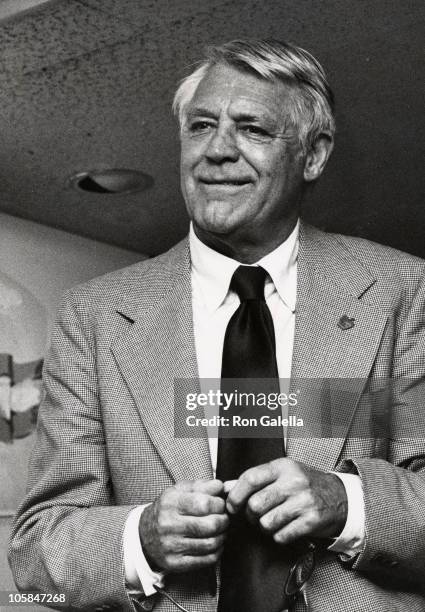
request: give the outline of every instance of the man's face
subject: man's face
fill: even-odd
[[[267,240],[267,233],[275,231],[276,223],[281,225],[296,212],[302,194],[304,161],[294,130],[288,126],[288,106],[294,92],[282,83],[273,83],[226,65],[219,64],[211,68],[198,87],[186,111],[186,122],[182,129],[181,184],[189,215],[197,228],[204,232],[223,235],[238,232],[249,236],[253,233]]]

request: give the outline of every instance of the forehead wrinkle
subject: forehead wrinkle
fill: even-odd
[[[209,107],[203,104],[189,106],[186,115],[188,118],[199,117],[208,117],[216,119],[225,112],[233,121],[239,121],[258,122],[265,121],[274,123],[279,120],[282,110],[277,104],[274,109],[267,106],[258,100],[251,100],[247,97],[228,101],[220,100],[216,109],[214,104],[215,100],[210,98],[209,102],[214,103]]]
[[[245,88],[240,87],[238,93],[238,86],[233,86],[229,96],[223,89],[215,94],[214,93],[208,96],[203,95],[199,96],[198,100],[194,99],[189,106],[188,115],[199,114],[207,116],[217,116],[225,112],[233,118],[251,120],[261,120],[265,118],[274,121],[279,121],[286,114],[285,109],[287,102],[287,96],[283,96],[277,91],[267,93],[265,92],[258,93],[254,91],[248,94]]]
[[[190,118],[197,116],[201,116],[206,117],[215,118],[217,117],[217,113],[212,110],[208,108],[199,106],[194,106],[196,107],[190,108],[190,106],[187,112],[187,117]]]

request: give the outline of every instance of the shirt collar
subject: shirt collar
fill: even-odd
[[[197,237],[191,223],[189,237],[193,278],[200,292],[206,308],[212,313],[223,303],[229,291],[229,287],[232,276],[238,266],[243,264],[216,251],[207,246]],[[296,265],[298,252],[299,220],[288,238],[275,249],[253,265],[260,265],[267,271],[271,278],[274,286],[283,302],[294,312],[296,301]],[[273,286],[266,282],[265,296],[273,292]]]

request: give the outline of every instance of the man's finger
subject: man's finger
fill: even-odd
[[[225,512],[225,503],[222,498],[213,496],[199,492],[190,492],[182,495],[178,500],[177,509],[179,513],[188,516],[198,516],[196,517],[207,516],[213,514],[221,514]]]
[[[181,516],[179,521],[176,524],[173,530],[174,533],[188,537],[195,538],[204,538],[213,537],[224,533],[227,529],[229,522],[229,518],[227,514],[213,514],[206,516],[199,517],[187,516]]]
[[[244,472],[230,492],[227,498],[226,507],[230,514],[235,514],[243,507],[252,494],[273,482],[277,477],[276,472],[269,462],[250,469]]]
[[[237,480],[229,480],[224,482],[224,492],[226,495],[233,489],[237,482]]]
[[[199,480],[193,481],[193,491],[207,494],[213,496],[222,496],[224,493],[224,486],[222,481],[217,479],[205,480]]]
[[[221,548],[214,552],[206,555],[196,556],[186,555],[182,557],[180,556],[175,556],[172,562],[169,563],[167,569],[175,573],[179,573],[197,570],[216,564],[221,556],[223,549]]]
[[[277,532],[299,518],[301,514],[299,504],[292,499],[291,499],[275,507],[259,518],[259,525],[266,533],[273,534]]]
[[[191,539],[187,538],[184,543],[185,549],[185,555],[196,556],[203,556],[212,554],[223,548],[224,543],[225,539],[225,534],[220,535],[215,537],[198,539]]]
[[[249,498],[246,505],[246,512],[247,518],[251,521],[258,519],[287,500],[288,496],[285,490],[285,483],[279,480],[276,480],[262,489],[252,494]]]
[[[273,534],[273,538],[275,542],[279,544],[286,545],[292,543],[300,538],[310,534],[308,526],[303,517],[299,517],[294,520],[290,522],[284,527]]]

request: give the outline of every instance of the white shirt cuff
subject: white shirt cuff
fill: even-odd
[[[364,546],[365,538],[365,510],[363,489],[361,480],[358,475],[335,472],[332,472],[342,480],[346,491],[348,507],[346,523],[343,530],[340,535],[328,548],[327,550],[340,554],[343,560],[348,560],[360,553]]]
[[[123,545],[124,567],[126,583],[130,588],[139,589],[141,588],[146,596],[150,596],[157,593],[155,586],[162,588],[164,575],[159,572],[154,572],[150,567],[143,552],[139,535],[139,522],[142,513],[149,504],[145,504],[134,508],[129,514],[125,524],[123,536]]]

